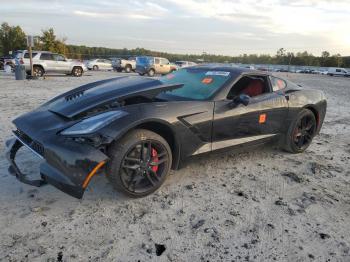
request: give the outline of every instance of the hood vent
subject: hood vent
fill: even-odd
[[[68,101],[74,100],[84,95],[84,91],[80,91],[69,95],[65,97],[65,100]]]

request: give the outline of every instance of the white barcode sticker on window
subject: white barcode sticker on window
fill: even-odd
[[[222,71],[209,71],[204,75],[209,76],[223,76],[228,77],[230,74],[230,72]]]

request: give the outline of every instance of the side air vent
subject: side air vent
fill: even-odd
[[[81,91],[68,95],[65,97],[66,101],[69,101],[74,100],[84,95],[84,91]]]

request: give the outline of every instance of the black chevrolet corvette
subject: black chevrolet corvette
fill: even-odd
[[[178,169],[184,161],[191,156],[224,148],[242,149],[273,142],[277,143],[284,149],[293,153],[301,153],[309,146],[314,136],[319,133],[326,113],[326,99],[321,91],[306,89],[268,73],[224,66],[205,65],[183,69],[157,79],[141,77],[122,77],[104,80],[84,85],[54,98],[33,111],[16,118],[13,122],[16,127],[13,138],[7,142],[7,156],[10,162],[9,172],[23,182],[37,187],[48,183],[77,198],[81,198],[92,177],[99,173],[104,173],[116,189],[131,197],[140,197],[148,195],[158,189],[168,176],[170,169]],[[15,161],[16,153],[21,146],[26,146],[43,161],[40,166],[40,179],[31,179],[18,168]]]

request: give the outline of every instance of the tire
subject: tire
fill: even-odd
[[[126,73],[130,73],[132,70],[132,69],[131,65],[126,65],[125,70]]]
[[[122,70],[123,69],[119,68],[115,70],[118,72],[122,72]]]
[[[94,65],[93,68],[94,71],[98,71],[99,69],[100,68],[96,65]]]
[[[146,196],[156,191],[165,181],[169,174],[172,162],[172,155],[170,147],[164,138],[157,134],[148,130],[140,129],[136,129],[131,131],[121,139],[112,143],[108,150],[108,156],[111,158],[106,167],[106,176],[115,189],[129,197],[136,198]]]
[[[147,74],[148,74],[149,77],[153,77],[155,74],[155,70],[154,69],[150,69]]]
[[[80,77],[83,75],[83,69],[81,67],[77,66],[75,68],[74,66],[71,73],[73,75],[71,76]]]
[[[40,66],[35,66],[37,65],[33,66],[33,76],[38,77],[42,77],[44,75],[44,71],[42,67]]]
[[[301,153],[305,151],[310,145],[313,139],[316,134],[317,126],[316,118],[313,112],[308,109],[302,109],[299,113],[295,119],[291,124],[288,130],[285,140],[284,149],[289,152],[294,153]]]
[[[142,73],[139,73],[140,76],[144,76],[146,74]]]

